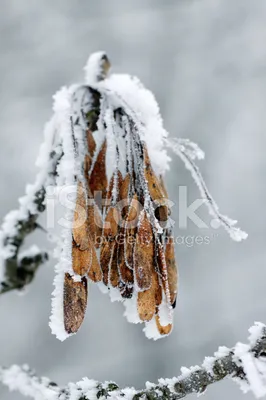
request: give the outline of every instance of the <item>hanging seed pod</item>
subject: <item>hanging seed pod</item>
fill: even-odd
[[[161,335],[169,335],[172,329],[172,324],[169,324],[165,326],[161,325],[159,316],[157,315],[155,316],[156,324],[158,330]]]
[[[156,244],[157,250],[157,261],[159,269],[160,275],[161,273],[161,278],[163,287],[167,302],[171,305],[171,295],[169,285],[168,269],[167,267],[164,249],[162,244],[161,244],[158,239]]]
[[[115,239],[117,235],[118,231],[118,222],[119,215],[117,209],[114,207],[110,207],[106,216],[105,221],[103,232],[102,241],[100,252],[100,263],[103,275],[103,283],[108,286],[109,282],[109,270],[110,270],[114,254],[116,244]]]
[[[81,325],[83,321],[85,315],[87,303],[87,280],[84,276],[80,282],[75,282],[71,276],[67,273],[66,275],[65,273],[64,286],[63,306],[64,312],[64,326],[67,333],[73,333],[77,332]]]
[[[108,184],[106,174],[106,161],[105,163],[106,153],[107,144],[106,139],[105,139],[102,145],[96,160],[90,176],[89,182],[89,186],[92,193],[94,196],[94,192],[98,191],[102,192],[102,198],[106,198],[107,186]]]
[[[133,270],[127,267],[127,265],[125,259],[125,242],[126,238],[125,231],[124,225],[125,227],[125,222],[123,227],[122,227],[120,231],[119,238],[117,238],[118,243],[117,260],[117,264],[119,273],[121,280],[125,285],[128,285],[132,286],[134,281]]]
[[[115,241],[115,244],[113,254],[112,261],[110,265],[109,280],[110,285],[113,287],[118,287],[120,280],[120,276],[119,274],[117,260],[118,245]]]
[[[73,271],[77,274],[81,276],[87,273],[87,272],[90,268],[92,264],[92,258],[93,258],[92,254],[92,250],[90,246],[88,245],[86,249],[82,251],[76,244],[74,240],[72,242],[72,265]]]
[[[143,210],[140,215],[139,225],[136,237],[136,241],[134,253],[134,267],[136,282],[140,290],[146,290],[150,288],[152,279],[152,272],[154,268],[154,243],[152,227],[147,215],[146,211]]]
[[[160,181],[155,174],[151,164],[146,145],[143,146],[144,158],[144,171],[145,177],[147,182],[150,195],[153,200],[158,200],[162,204],[163,204],[165,196],[164,194],[164,190],[162,189]]]
[[[134,194],[133,199],[131,200],[128,212],[128,216],[126,217],[125,230],[125,246],[124,250],[125,254],[125,260],[126,264],[129,269],[134,269],[134,251],[137,238],[137,226],[139,218],[140,210],[140,204],[138,200],[137,194]]]
[[[165,258],[167,269],[168,282],[169,284],[170,299],[172,307],[174,308],[176,304],[177,291],[178,279],[178,274],[176,262],[175,258],[174,243],[174,238],[170,236],[166,238],[165,251]]]
[[[108,240],[104,240],[101,246],[100,251],[100,265],[102,273],[102,279],[103,283],[107,286],[109,285],[109,273],[113,259],[115,247],[115,241]]]
[[[158,278],[157,274],[154,270],[152,273],[152,278],[151,287],[148,289],[138,293],[137,307],[139,316],[142,321],[150,321],[153,317],[156,311],[156,294],[160,287]]]
[[[129,194],[130,176],[128,172],[124,178],[121,183],[120,187],[120,191],[121,209],[121,214],[124,219],[128,214],[129,210],[129,202],[128,200]]]
[[[79,180],[77,187],[77,195],[73,221],[72,234],[75,242],[79,249],[83,250],[87,249],[88,245],[88,241],[87,218],[87,212],[86,210],[87,206],[86,197],[86,193],[81,182]]]
[[[102,279],[102,272],[98,259],[96,252],[95,247],[91,240],[89,242],[91,254],[91,263],[87,274],[91,281],[96,282],[100,282]]]
[[[89,128],[87,131],[87,140],[88,152],[91,157],[91,159],[94,155],[96,148],[96,143],[93,136],[92,132]]]

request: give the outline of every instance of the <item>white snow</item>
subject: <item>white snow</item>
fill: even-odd
[[[251,346],[255,345],[258,339],[262,336],[263,332],[266,334],[266,325],[260,322],[255,322],[253,326],[249,328],[249,332],[250,334],[249,338],[249,342]]]
[[[85,81],[88,85],[96,83],[99,80],[99,76],[101,76],[101,61],[104,56],[106,56],[106,54],[103,50],[98,52],[92,53],[89,57],[87,62],[84,68],[85,74]]]
[[[247,238],[248,234],[239,228],[235,227],[237,221],[231,219],[221,214],[217,205],[210,193],[203,178],[197,165],[195,164],[194,159],[200,159],[204,158],[204,153],[200,150],[196,144],[189,141],[185,139],[179,140],[174,141],[174,140],[165,139],[165,144],[175,152],[180,158],[184,162],[185,166],[190,172],[193,178],[199,189],[202,199],[204,199],[209,211],[210,215],[216,218],[219,222],[229,234],[233,240],[238,242]]]
[[[126,74],[113,74],[108,78],[94,86],[104,93],[108,94],[108,98],[112,103],[114,108],[121,107],[122,106],[138,125],[141,134],[142,134],[141,138],[146,142],[152,165],[156,174],[164,174],[169,168],[170,158],[167,153],[164,141],[168,134],[163,126],[158,105],[152,93],[142,85],[138,78],[130,76]]]
[[[37,245],[33,245],[27,249],[24,250],[19,253],[18,259],[19,263],[23,258],[28,257],[34,257],[39,254],[41,253],[41,251]]]
[[[250,346],[242,343],[238,343],[235,347],[235,360],[237,363],[239,359],[240,360],[246,376],[247,382],[240,379],[239,378],[235,379],[245,394],[249,391],[252,391],[256,398],[260,398],[266,395],[266,363],[263,369],[263,364],[261,360],[256,360],[253,354],[250,350]],[[259,361],[259,363],[256,362]]]

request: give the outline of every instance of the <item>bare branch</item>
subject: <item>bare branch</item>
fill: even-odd
[[[19,367],[15,365],[9,368],[0,368],[0,381],[11,390],[16,390],[27,396],[37,400],[73,400],[85,400],[110,398],[113,399],[142,399],[175,400],[183,398],[188,395],[194,393],[200,394],[204,392],[209,385],[222,380],[228,376],[239,383],[244,391],[251,390],[257,398],[266,395],[266,363],[265,359],[266,353],[266,326],[260,323],[258,323],[250,329],[249,345],[245,345],[238,343],[234,348],[230,349],[223,347],[218,350],[213,357],[206,358],[201,366],[196,366],[189,369],[185,368],[180,369],[182,373],[179,377],[170,379],[160,379],[158,384],[146,383],[146,389],[138,391],[133,388],[120,389],[116,384],[112,382],[100,383],[86,378],[76,383],[70,383],[64,388],[60,388],[53,382],[46,378],[39,378],[26,366]],[[251,364],[256,368],[252,371]],[[256,379],[256,385],[253,384]]]

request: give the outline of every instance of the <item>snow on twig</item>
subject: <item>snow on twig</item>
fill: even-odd
[[[195,143],[191,142],[187,139],[176,139],[178,140],[170,139],[165,139],[166,145],[174,151],[181,159],[184,163],[187,169],[190,171],[193,178],[199,189],[201,196],[208,208],[210,215],[216,218],[218,223],[228,232],[231,238],[235,241],[239,241],[243,240],[247,238],[248,234],[239,228],[234,226],[237,222],[220,213],[217,205],[210,193],[202,176],[198,167],[193,160],[198,159],[204,159],[204,153]]]
[[[206,357],[202,365],[189,368],[182,367],[180,376],[169,379],[161,378],[156,385],[147,381],[145,389],[139,390],[132,388],[121,389],[113,382],[102,383],[86,378],[76,383],[69,383],[66,387],[61,388],[47,378],[39,378],[26,366],[20,367],[16,365],[9,368],[0,367],[0,381],[12,391],[17,391],[35,400],[79,400],[114,399],[119,400],[156,399],[166,400],[181,399],[190,394],[202,394],[212,384],[222,380],[227,377],[231,378],[238,383],[244,392],[251,391],[257,399],[266,395],[266,325],[257,322],[250,330],[249,344],[245,345],[238,343],[233,349],[222,347],[211,357]]]

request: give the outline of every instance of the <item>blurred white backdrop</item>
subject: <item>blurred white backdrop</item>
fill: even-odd
[[[206,181],[222,212],[239,220],[241,227],[249,232],[248,240],[241,243],[232,242],[222,230],[201,232],[192,225],[175,235],[210,235],[210,245],[176,245],[176,254],[180,271],[179,298],[175,312],[175,327],[171,337],[155,342],[147,340],[141,330],[141,326],[128,324],[122,315],[123,307],[117,303],[113,304],[95,287],[91,288],[86,320],[79,333],[62,343],[52,336],[48,327],[53,277],[53,261],[42,268],[25,296],[12,293],[0,296],[0,364],[8,366],[14,363],[28,363],[41,375],[45,375],[62,385],[85,376],[100,380],[115,380],[120,386],[131,385],[141,388],[146,380],[155,381],[159,378],[177,375],[181,366],[188,366],[200,363],[205,355],[212,355],[219,345],[233,346],[237,340],[246,340],[248,327],[256,320],[266,321],[265,271],[266,201],[265,172],[266,118],[266,2],[245,0],[150,0],[78,1],[62,0],[45,2],[2,0],[0,19],[1,81],[0,106],[0,218],[17,206],[17,198],[23,194],[26,183],[33,181],[36,171],[34,164],[42,136],[43,125],[51,114],[52,96],[59,86],[82,80],[82,68],[91,52],[98,50],[106,50],[112,62],[113,71],[130,73],[138,76],[147,87],[153,91],[159,103],[166,127],[172,137],[187,137],[199,143],[206,152],[206,160],[200,165]],[[178,201],[178,186],[187,184],[190,201],[198,198],[198,192],[189,174],[179,160],[173,156],[171,171],[166,178],[171,200]],[[244,396],[235,384],[225,380],[209,389],[204,398],[221,400],[228,396],[236,400]],[[0,387],[0,400],[23,399],[18,393],[8,393],[6,388]],[[46,238],[41,232],[27,241],[45,248]],[[205,220],[210,221],[206,211],[202,208],[199,213]],[[175,206],[173,216],[177,218],[179,212]]]

